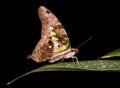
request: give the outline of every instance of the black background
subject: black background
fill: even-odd
[[[64,1],[66,0],[33,0],[31,4],[31,2],[17,1],[11,4],[9,2],[3,6],[4,10],[2,10],[1,17],[1,23],[4,25],[1,25],[2,40],[1,44],[3,44],[1,47],[2,55],[1,53],[0,67],[1,71],[0,80],[0,85],[5,85],[6,82],[11,80],[16,77],[31,70],[41,66],[45,64],[50,64],[47,62],[45,62],[38,64],[32,60],[30,60],[26,59],[26,56],[30,54],[38,41],[40,39],[41,27],[41,23],[38,17],[38,7],[42,5],[48,8],[49,9],[57,16],[64,26],[69,36],[71,43],[71,47],[76,47],[80,44],[86,40],[91,36],[92,36],[92,40],[80,47],[80,51],[77,55],[80,61],[81,60],[94,60],[103,55],[111,51],[119,48],[119,40],[120,36],[119,31],[119,11],[117,2],[82,2],[78,0]],[[64,84],[78,86],[76,85],[87,86],[82,84],[92,83],[90,85],[94,85],[96,81],[98,85],[103,84],[107,82],[111,82],[115,81],[120,78],[119,77],[118,73],[106,72],[88,72],[84,71],[86,72],[47,72],[37,73],[28,76],[19,80],[15,83],[10,86],[13,87],[22,87],[26,86],[24,84],[28,85],[27,86],[31,85],[38,86],[45,86],[49,83],[50,87],[55,86],[56,83],[59,86],[63,86]],[[45,85],[42,83],[46,83]]]

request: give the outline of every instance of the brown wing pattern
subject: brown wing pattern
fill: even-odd
[[[52,50],[56,50],[63,46],[68,46],[65,48],[68,48],[69,47],[70,49],[70,41],[66,32],[63,26],[59,20],[57,18],[51,11],[46,8],[42,6],[41,5],[38,11],[39,16],[41,20],[42,26],[42,32],[41,37],[43,38],[47,38],[51,41],[52,41],[54,46],[53,47],[54,49]],[[58,50],[58,52],[62,51],[63,50]]]
[[[49,10],[43,6],[40,6],[38,10],[38,14],[42,24],[42,29],[41,38],[35,48],[30,56],[27,57],[30,58],[31,58],[37,62],[40,62],[48,60],[49,58],[56,54],[66,50],[70,48],[71,48],[70,43],[70,41],[66,32],[64,28],[60,22],[54,14]]]

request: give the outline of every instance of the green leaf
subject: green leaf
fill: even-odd
[[[120,72],[120,60],[92,60],[90,61],[79,61],[79,65],[77,62],[64,62],[52,64],[46,65],[33,70],[22,75],[18,77],[7,83],[7,85],[9,85],[14,82],[20,78],[25,76],[36,72],[51,71],[115,71]]]
[[[116,57],[120,57],[120,49],[116,49],[118,50],[115,50],[99,58],[101,58],[101,59],[105,58]]]

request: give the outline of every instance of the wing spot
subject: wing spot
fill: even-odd
[[[68,40],[67,36],[66,38],[65,36],[64,40]]]
[[[47,38],[47,36],[44,36],[44,38]]]
[[[57,41],[60,39],[58,38],[53,36],[52,39],[52,40]]]
[[[46,13],[50,14],[50,13],[47,9]]]
[[[51,35],[54,36],[56,35],[56,33],[52,31],[51,30]]]
[[[49,30],[54,30],[53,26],[49,26]]]
[[[51,48],[53,47],[49,45],[48,47]]]
[[[62,41],[62,43],[65,43],[65,41]]]
[[[49,40],[48,43],[50,45],[54,44]]]
[[[57,46],[60,47],[60,45]]]

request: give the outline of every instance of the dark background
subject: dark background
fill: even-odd
[[[32,60],[30,60],[26,59],[26,56],[30,54],[38,41],[40,39],[41,27],[41,23],[38,17],[38,7],[42,5],[48,8],[49,9],[57,16],[64,26],[69,36],[71,43],[71,47],[76,47],[80,44],[86,40],[91,36],[93,37],[92,40],[80,47],[80,51],[77,55],[80,61],[81,60],[94,60],[103,55],[113,50],[120,48],[119,45],[120,36],[119,31],[120,27],[119,26],[119,11],[117,2],[82,2],[78,0],[64,1],[66,0],[33,0],[31,4],[31,2],[17,1],[11,4],[9,2],[7,3],[3,6],[4,10],[2,10],[1,15],[1,19],[2,26],[1,24],[2,42],[1,51],[2,51],[0,63],[1,72],[0,79],[0,85],[5,85],[6,82],[11,80],[18,76],[31,70],[46,64],[50,64],[47,62],[45,62],[38,64]],[[103,84],[107,82],[112,82],[120,78],[118,74],[119,73],[105,72],[88,72],[84,71],[82,72],[48,72],[36,73],[25,77],[19,80],[14,84],[12,84],[12,87],[16,87],[20,86],[22,87],[26,86],[24,85],[25,83],[28,87],[29,85],[40,86],[44,84],[42,83],[50,84],[48,85],[53,86],[57,83],[60,87],[64,84],[78,86],[76,85],[81,85],[84,83],[88,83],[92,82],[93,85],[96,81],[98,85],[99,84]],[[69,84],[66,83],[69,82]]]

